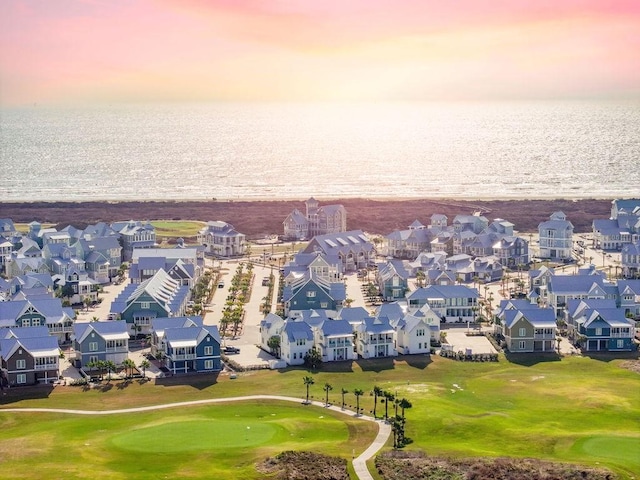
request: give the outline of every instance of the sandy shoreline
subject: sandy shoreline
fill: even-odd
[[[14,222],[28,223],[34,220],[65,226],[71,224],[80,228],[89,223],[118,221],[131,219],[142,220],[223,220],[232,224],[240,231],[251,237],[282,233],[284,218],[296,208],[304,212],[304,199],[260,200],[237,200],[131,201],[3,202],[0,206],[0,218],[11,218]],[[410,198],[397,199],[349,198],[318,199],[321,205],[338,203],[344,205],[347,211],[348,228],[383,234],[387,234],[397,229],[406,229],[415,219],[427,225],[433,213],[446,214],[451,223],[456,214],[470,214],[479,210],[490,220],[501,218],[511,221],[519,231],[535,231],[539,223],[548,219],[549,215],[558,209],[564,211],[578,232],[590,231],[593,218],[609,218],[612,199],[506,199]]]

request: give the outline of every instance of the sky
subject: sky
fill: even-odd
[[[0,0],[0,105],[65,104],[196,101],[443,101],[589,98],[640,99],[640,2],[633,0],[143,0]]]

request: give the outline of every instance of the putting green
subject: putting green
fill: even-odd
[[[264,422],[202,419],[173,422],[139,428],[116,435],[111,440],[115,446],[129,451],[168,453],[172,452],[199,451],[226,448],[251,447],[267,443],[281,427],[272,423]]]
[[[599,460],[627,466],[635,467],[636,471],[640,471],[640,438],[634,437],[608,436],[593,436],[577,441],[574,445],[572,450],[588,453],[594,460]]]

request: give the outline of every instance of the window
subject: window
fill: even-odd
[[[419,336],[424,336],[425,334],[425,330],[423,329],[419,329],[416,331],[416,335]]]
[[[31,320],[29,319],[23,319],[22,322],[22,327],[27,327],[31,326]]]
[[[519,336],[522,337],[526,336],[526,328],[520,328],[519,331]]]
[[[526,342],[524,341],[520,341],[519,344],[519,348],[520,350],[524,350],[526,345]]]
[[[18,359],[16,362],[16,369],[23,370],[21,369],[26,369],[26,360],[24,359]]]
[[[141,302],[141,308],[144,309],[149,309],[150,307],[150,302]]]
[[[90,352],[94,352],[98,350],[98,342],[90,342],[89,345],[89,350]]]
[[[316,296],[316,292],[314,291],[308,291],[307,293],[307,297],[310,298],[315,298]]]
[[[212,370],[213,368],[213,360],[205,360],[204,364],[204,368],[207,370]]]
[[[213,355],[213,347],[211,346],[205,346],[204,349],[204,354],[205,356],[209,356]],[[206,365],[206,360],[205,363]]]
[[[321,302],[321,304],[320,305],[322,309],[327,309],[328,307],[328,303],[326,302]]]
[[[87,363],[94,363],[98,362],[98,356],[92,355],[90,356],[89,357],[89,362]]]
[[[596,328],[595,331],[595,335],[597,336],[601,336],[602,334],[602,328]]]
[[[624,340],[620,339],[618,339],[616,344],[616,348],[620,349],[624,348]]]
[[[19,374],[16,376],[16,380],[18,384],[26,384],[26,374]]]

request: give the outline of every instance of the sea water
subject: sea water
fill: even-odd
[[[322,104],[230,103],[147,105],[113,105],[69,108],[33,106],[0,111],[0,201],[246,199],[346,198],[350,197],[383,198],[453,197],[460,198],[614,198],[640,195],[640,103],[636,102],[550,102]]]

